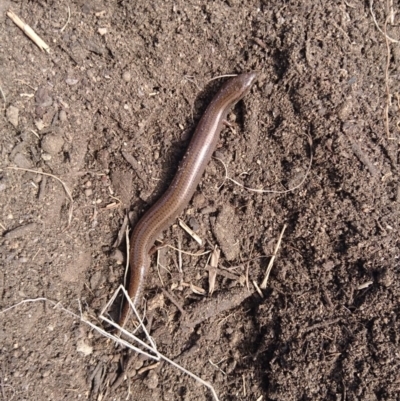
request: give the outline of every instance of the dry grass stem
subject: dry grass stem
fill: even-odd
[[[7,16],[26,34],[43,52],[43,50],[49,53],[50,49],[50,48],[34,31],[31,27],[20,19],[13,11],[10,10],[7,12]]]
[[[216,245],[209,258],[210,262],[210,265],[208,269],[209,275],[208,279],[209,285],[209,295],[212,295],[214,291],[217,273],[217,269],[220,256],[220,251]],[[208,264],[208,260],[207,262],[206,266]]]
[[[144,373],[150,370],[152,370],[156,368],[160,365],[160,362],[157,362],[151,365],[146,366],[138,370],[138,373],[139,375]]]
[[[170,273],[168,269],[160,263],[160,249],[158,249],[157,252],[157,262],[156,260],[157,266],[157,273],[160,280],[162,286],[164,286],[164,282],[163,282],[160,270],[160,267],[167,271],[169,273]]]
[[[252,282],[256,290],[262,299],[263,297],[264,299],[264,296],[260,288],[255,280],[252,281]]]
[[[357,289],[358,290],[366,289],[367,288],[373,284],[373,281],[368,281],[358,286]]]
[[[181,273],[183,273],[183,268],[182,270],[183,263],[182,258],[182,254],[181,250],[182,246],[181,241],[181,237],[179,236],[177,240],[178,246],[178,271]]]
[[[211,359],[209,359],[209,363],[215,368],[221,372],[222,374],[226,376],[226,372],[223,371],[217,364],[213,363]]]
[[[175,297],[166,290],[164,289],[162,289],[162,291],[165,297],[167,297],[171,302],[172,303],[176,306],[183,316],[185,313],[185,312],[181,305],[175,298]]]
[[[6,98],[1,86],[0,87],[0,92],[2,96],[4,103],[3,110],[5,110],[6,106]]]
[[[66,21],[65,25],[61,28],[60,32],[63,32],[67,26],[70,21],[71,14],[69,5],[67,5],[68,15],[67,21]]]
[[[239,74],[224,74],[226,75],[222,75],[214,77],[209,80],[209,82],[219,79],[224,78],[234,77],[238,75]]]
[[[206,293],[206,292],[203,288],[193,285],[195,284],[190,283],[190,285],[189,285],[192,292],[199,295],[205,295]]]
[[[123,345],[158,362],[161,359],[193,378],[200,383],[208,388],[211,392],[215,401],[220,401],[212,385],[176,363],[160,353],[157,348],[151,336],[150,336],[129,296],[123,286],[120,286],[103,309],[99,317],[112,326],[117,329],[131,340],[137,343],[150,352],[147,352],[135,346],[131,343],[107,332],[101,329],[89,322],[82,319],[81,320],[106,337],[111,339],[118,344]],[[141,340],[137,337],[106,317],[104,315],[118,295],[119,291],[121,291],[134,312],[139,323],[147,339],[148,343]]]
[[[164,245],[176,251],[181,252],[187,255],[197,257],[205,255],[210,253],[212,251],[202,251],[197,253],[193,253],[181,250],[171,245],[168,244]]]
[[[278,241],[273,254],[267,267],[264,279],[261,284],[260,287],[261,289],[265,289],[267,285],[268,279],[273,266],[273,264],[279,250],[283,235],[287,227],[285,223],[278,239]]]
[[[0,310],[0,314],[4,314],[17,307],[26,303],[45,302],[53,305],[54,309],[59,309],[63,311],[91,327],[95,331],[103,336],[112,340],[117,344],[125,346],[158,362],[161,359],[193,378],[208,388],[211,392],[215,400],[220,401],[212,385],[208,382],[203,380],[194,374],[158,352],[156,345],[144,326],[143,322],[124,288],[120,286],[107,304],[103,309],[99,317],[106,322],[124,334],[133,341],[135,341],[149,352],[144,351],[127,341],[107,332],[84,318],[82,312],[80,316],[73,312],[65,308],[58,302],[53,301],[46,298],[27,299],[2,310]],[[106,317],[105,318],[104,314],[115,300],[118,295],[119,291],[122,291],[124,296],[134,312],[147,339],[148,343],[141,340],[137,337]]]
[[[129,232],[129,228],[130,227],[126,226],[125,231],[126,250],[126,263],[124,275],[124,286],[126,289],[127,281],[127,277],[129,269],[130,249]]]
[[[36,137],[40,139],[40,138],[39,134],[34,131],[33,129],[29,129],[29,131],[33,133]]]
[[[383,32],[378,23],[376,19],[375,15],[373,11],[373,0],[370,0],[370,12],[372,16],[374,22],[378,30],[384,35],[386,39],[393,43],[399,43],[399,41],[390,37],[385,33],[387,32]]]
[[[386,34],[387,29],[387,25],[389,17],[388,17],[385,22],[384,28],[385,32],[385,39],[387,51],[387,55],[385,73],[385,83],[386,95],[385,118],[385,126],[388,139],[393,140],[397,138],[395,138],[390,136],[389,119],[389,110],[391,102],[391,97],[389,85],[389,70],[391,55],[390,43],[389,42],[388,37]]]
[[[202,245],[202,239],[187,225],[186,224],[183,220],[179,219],[178,220],[180,227],[186,231],[201,247]]]

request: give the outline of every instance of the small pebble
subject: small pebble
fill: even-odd
[[[86,356],[90,355],[93,351],[93,347],[88,344],[82,339],[77,342],[77,351],[80,352]]]
[[[112,257],[113,259],[117,261],[118,264],[123,264],[124,262],[124,254],[118,249],[117,249],[113,252]]]
[[[96,270],[90,279],[90,285],[92,290],[99,288],[102,278],[102,273],[99,269],[97,272]]]
[[[43,153],[41,156],[44,161],[50,161],[52,157],[51,155],[47,153]]]
[[[153,370],[150,370],[146,378],[143,382],[149,389],[155,389],[158,385],[158,377],[157,373]]]
[[[58,153],[62,150],[64,144],[64,140],[60,135],[52,134],[48,134],[42,139],[41,143],[41,147],[44,152],[46,152],[51,155],[54,155]]]
[[[126,71],[125,71],[122,76],[122,77],[124,81],[129,82],[131,80],[131,76],[130,72]]]
[[[50,95],[50,88],[47,86],[40,86],[36,92],[35,97],[35,99],[36,105],[42,107],[40,108],[45,108],[50,106],[53,104],[53,100],[51,96]]]
[[[35,123],[34,121],[36,127],[40,132],[44,127],[45,126],[42,120],[40,119],[36,120],[35,119]]]
[[[106,34],[107,32],[107,28],[99,28],[98,31],[98,33],[102,36]]]
[[[89,197],[93,194],[93,190],[90,188],[86,188],[84,192],[86,197]]]
[[[65,122],[67,119],[67,115],[65,110],[60,110],[59,114],[59,118],[61,122]]]
[[[395,276],[392,271],[386,268],[384,270],[380,272],[378,276],[378,280],[379,284],[380,284],[387,288],[391,286],[395,280]]]
[[[17,107],[13,106],[9,106],[6,113],[7,120],[16,128],[17,128],[19,120],[19,110]]]
[[[30,159],[28,159],[25,155],[21,153],[17,153],[14,157],[14,159],[13,160],[16,165],[21,168],[31,168],[32,166]]]
[[[192,230],[196,232],[197,231],[199,230],[200,226],[197,220],[193,217],[192,216],[189,220],[189,225],[191,229],[192,227]]]
[[[78,79],[68,78],[67,77],[66,82],[67,84],[71,86],[76,85],[79,81]]]

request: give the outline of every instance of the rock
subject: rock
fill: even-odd
[[[50,161],[52,157],[51,155],[47,153],[43,153],[41,156],[44,161]]]
[[[67,114],[65,110],[60,110],[59,115],[59,119],[61,122],[65,122],[67,119]]]
[[[118,264],[123,264],[125,259],[125,257],[123,253],[118,249],[115,249],[115,250],[111,256],[114,260],[116,260]]]
[[[76,84],[80,81],[77,79],[71,78],[67,78],[66,81],[67,84],[71,86],[77,85]]]
[[[239,241],[236,236],[238,233],[237,227],[239,226],[239,219],[235,214],[235,210],[232,206],[228,205],[224,205],[221,209],[216,220],[215,224],[212,228],[214,234],[227,260],[230,261],[236,259],[239,253]]]
[[[157,373],[153,370],[150,370],[147,377],[144,379],[143,383],[150,389],[155,389],[158,385],[158,377]]]
[[[6,113],[7,120],[16,128],[18,127],[18,123],[19,119],[18,117],[19,113],[19,109],[17,107],[13,106],[9,106]]]
[[[77,342],[77,351],[81,353],[86,356],[90,355],[93,351],[93,347],[88,344],[82,339]]]
[[[55,155],[61,151],[63,147],[64,143],[64,141],[62,137],[58,135],[54,134],[48,134],[42,139],[41,144],[41,149],[51,155]]]
[[[124,81],[129,82],[131,80],[131,76],[130,72],[126,71],[125,71],[122,76],[122,77]]]
[[[17,153],[14,157],[14,159],[13,160],[16,165],[21,168],[25,168],[27,169],[32,167],[32,165],[31,160],[27,158],[24,154],[20,153]]]
[[[200,225],[197,220],[193,217],[192,216],[189,220],[189,225],[192,229],[192,230],[196,232],[197,231],[199,230],[200,226]]]
[[[50,106],[53,104],[53,100],[51,96],[50,95],[50,88],[46,86],[43,86],[39,87],[35,95],[35,99],[36,105],[42,108],[45,108]]]

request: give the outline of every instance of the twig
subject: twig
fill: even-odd
[[[185,315],[185,311],[184,310],[180,304],[168,291],[163,288],[162,291],[164,295],[165,296],[174,304],[181,313],[183,315]]]
[[[202,239],[186,224],[183,220],[179,219],[178,220],[179,224],[181,228],[187,232],[201,247],[202,244]]]
[[[34,31],[31,27],[19,18],[14,12],[10,10],[10,11],[7,12],[7,16],[29,37],[42,51],[45,50],[48,54],[50,49],[49,47]]]
[[[268,279],[273,266],[274,261],[277,255],[282,239],[284,233],[287,227],[286,223],[283,227],[283,228],[278,239],[278,241],[274,251],[274,253],[271,258],[267,268],[266,271],[264,279],[261,284],[260,287],[261,289],[265,289],[267,285]]]

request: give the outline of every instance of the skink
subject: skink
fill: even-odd
[[[128,293],[134,305],[138,304],[144,286],[145,280],[150,264],[150,257],[149,252],[160,233],[172,223],[188,204],[193,195],[210,160],[218,142],[221,129],[229,111],[235,104],[245,96],[257,78],[257,72],[248,72],[237,76],[227,81],[217,93],[207,108],[198,124],[185,155],[171,184],[167,190],[157,202],[144,214],[135,227],[130,238],[130,267]],[[124,325],[129,311],[129,305],[126,301],[123,306],[119,322],[120,327]]]

